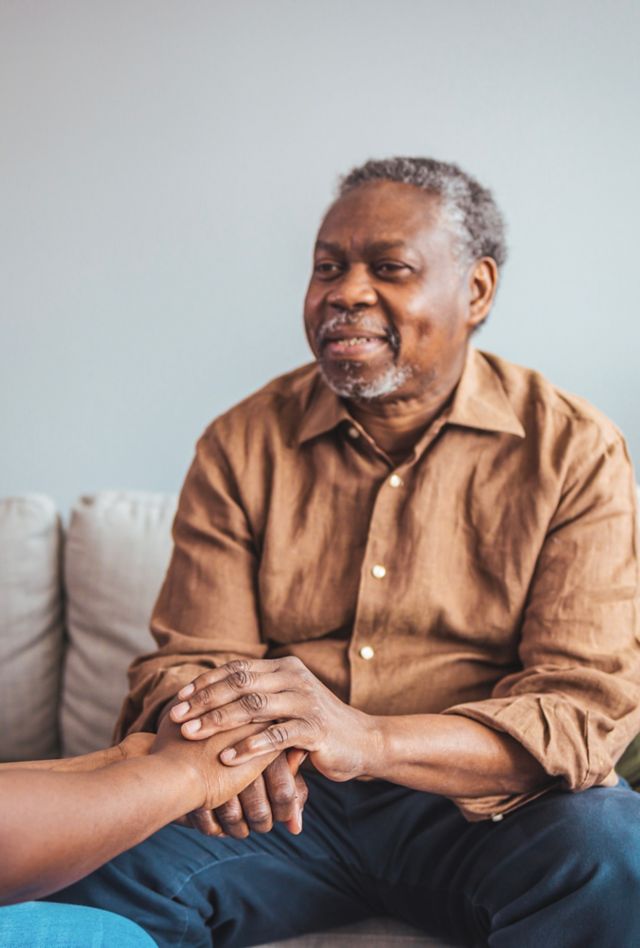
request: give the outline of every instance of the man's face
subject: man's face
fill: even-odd
[[[328,384],[342,397],[386,401],[418,397],[429,391],[437,394],[460,375],[470,331],[485,317],[488,306],[479,314],[472,304],[476,294],[470,267],[461,265],[452,235],[440,211],[440,199],[413,186],[385,181],[361,185],[337,201],[329,210],[318,232],[313,270],[305,301],[304,313],[307,338]]]

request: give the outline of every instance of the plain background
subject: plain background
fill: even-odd
[[[430,2],[415,0],[0,0],[0,496],[36,491],[49,493],[65,511],[78,494],[108,487],[177,491],[189,463],[196,438],[211,418],[271,378],[310,359],[301,327],[301,309],[314,233],[340,173],[370,157],[415,153],[456,161],[493,189],[508,219],[511,252],[494,312],[475,344],[540,370],[557,384],[594,402],[622,428],[640,468],[639,382],[640,338],[637,296],[640,17],[637,2],[573,0]]]

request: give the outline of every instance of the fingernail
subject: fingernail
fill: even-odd
[[[190,707],[189,703],[185,701],[177,705],[172,709],[172,713],[174,717],[181,717],[185,715],[189,711]]]
[[[193,683],[189,683],[181,689],[178,693],[178,698],[186,698],[190,696],[195,690],[195,686]]]
[[[201,727],[201,723],[200,719],[195,719],[185,723],[182,727],[183,731],[190,733],[194,733],[198,731]]]
[[[234,760],[237,755],[235,748],[227,748],[220,753],[220,758],[223,763],[226,763]]]

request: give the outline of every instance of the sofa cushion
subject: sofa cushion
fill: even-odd
[[[142,492],[107,491],[81,498],[72,510],[64,557],[64,574],[67,603],[67,628],[69,640],[64,673],[61,712],[62,745],[65,756],[85,753],[110,744],[116,718],[127,689],[127,669],[133,657],[156,648],[149,631],[149,618],[167,566],[171,549],[171,528],[177,500],[173,495]]]
[[[46,497],[34,494],[0,500],[0,721],[0,760],[18,760],[58,756],[59,749],[57,717],[60,671],[63,648],[63,631],[60,579],[61,527],[54,503]]]

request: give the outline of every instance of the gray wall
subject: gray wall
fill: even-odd
[[[64,509],[79,494],[108,486],[176,490],[190,459],[194,441],[209,419],[275,375],[309,359],[301,328],[301,306],[314,230],[339,173],[370,156],[415,152],[458,161],[494,189],[508,217],[512,252],[496,308],[476,344],[542,370],[552,381],[591,400],[622,426],[640,467],[637,283],[638,166],[639,16],[634,2],[402,0],[41,0],[0,0],[0,268],[0,495],[35,490],[50,493]]]

